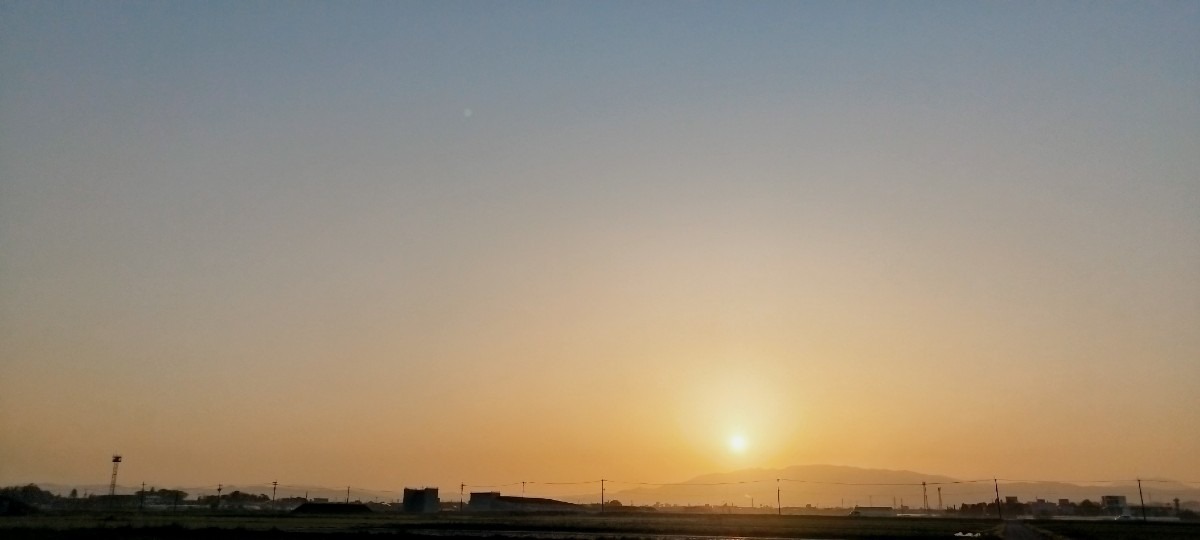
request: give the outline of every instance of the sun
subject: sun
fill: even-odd
[[[741,435],[732,435],[729,440],[729,447],[732,452],[742,454],[746,449],[748,445],[746,438]]]

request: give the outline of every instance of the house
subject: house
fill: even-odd
[[[1120,495],[1103,495],[1101,498],[1101,506],[1105,511],[1111,515],[1121,515],[1128,514],[1129,509],[1126,496]]]
[[[1037,499],[1033,502],[1029,503],[1030,513],[1035,516],[1048,516],[1057,514],[1059,510],[1059,505],[1042,499]]]

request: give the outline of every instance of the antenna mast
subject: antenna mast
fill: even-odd
[[[111,496],[115,495],[115,492],[118,470],[119,465],[122,461],[122,456],[118,454],[114,454],[111,461],[113,465],[110,486],[109,495]]]

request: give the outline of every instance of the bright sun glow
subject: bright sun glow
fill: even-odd
[[[736,453],[740,453],[744,452],[747,446],[747,441],[743,436],[739,435],[735,435],[730,438],[729,443],[730,450]]]

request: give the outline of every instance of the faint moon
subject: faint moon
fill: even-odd
[[[473,114],[473,110],[469,108],[465,108],[462,112],[464,118],[470,118]]]

